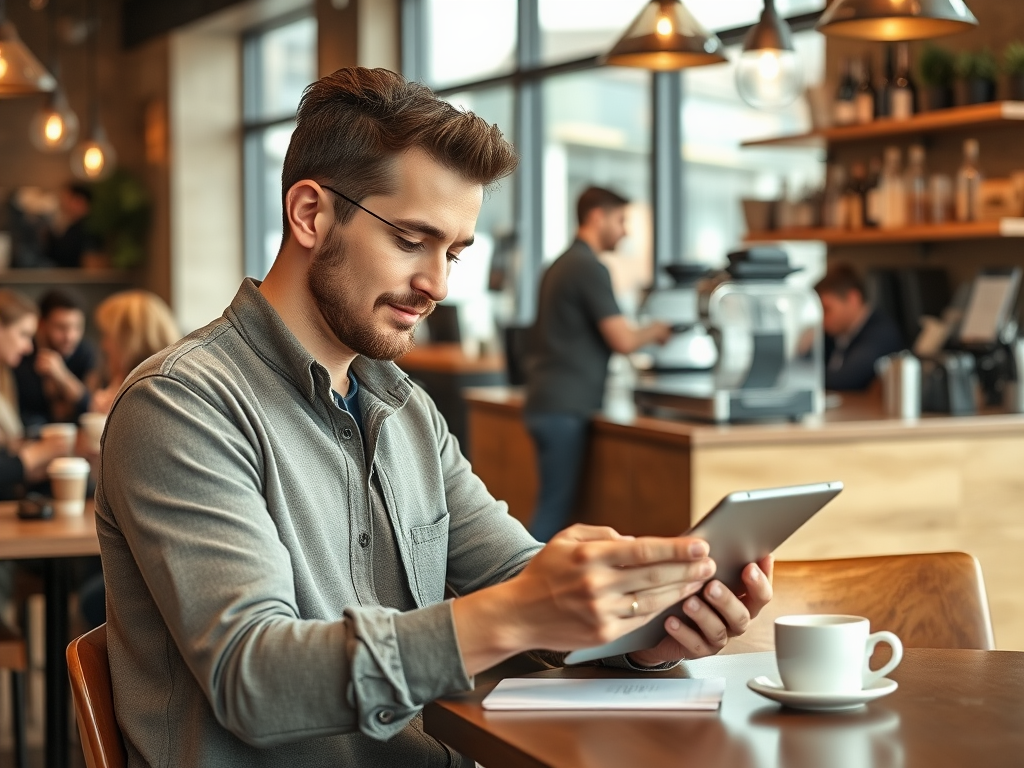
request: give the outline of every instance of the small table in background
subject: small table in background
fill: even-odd
[[[889,677],[900,683],[897,691],[858,710],[836,713],[812,713],[787,710],[747,689],[746,681],[758,675],[776,676],[774,653],[726,655],[690,662],[664,675],[726,678],[727,686],[720,712],[487,712],[479,704],[494,685],[483,685],[469,693],[432,702],[424,711],[425,731],[488,768],[622,768],[626,766],[696,766],[703,768],[915,768],[1010,767],[1024,764],[1024,652],[906,649],[903,662]],[[557,677],[623,677],[631,673],[603,668],[588,667],[554,670],[538,674]]]
[[[50,520],[21,521],[16,515],[17,502],[0,502],[0,560],[39,559],[45,562],[45,693],[46,722],[45,726],[46,764],[48,768],[67,768],[69,759],[68,744],[68,708],[69,686],[65,652],[69,641],[68,601],[70,576],[70,558],[99,555],[100,551],[96,532],[93,500],[86,502],[86,513],[80,517],[57,516]]]

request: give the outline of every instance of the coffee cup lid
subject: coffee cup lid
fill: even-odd
[[[51,461],[47,468],[48,474],[53,475],[77,475],[89,472],[89,464],[86,459],[78,457],[60,457]]]

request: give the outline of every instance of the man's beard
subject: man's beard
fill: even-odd
[[[422,319],[434,311],[435,303],[416,293],[401,294],[385,293],[375,299],[371,316],[364,321],[356,317],[354,309],[358,305],[360,297],[353,295],[351,283],[346,280],[346,262],[345,245],[335,223],[321,247],[313,256],[307,276],[307,286],[320,313],[338,340],[353,351],[368,358],[382,360],[394,360],[409,352],[415,344],[413,336],[415,327],[405,330],[394,329],[389,332],[379,330],[374,322],[374,316],[379,308],[392,304],[420,311]]]

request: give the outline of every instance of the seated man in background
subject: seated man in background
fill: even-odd
[[[679,601],[698,631],[673,618],[665,621],[666,637],[657,647],[605,662],[635,669],[716,653],[771,599],[771,559],[746,566],[742,597],[715,581],[706,543],[696,539],[621,536],[609,528],[575,525],[542,548],[477,479],[431,399],[391,362],[411,349],[415,328],[446,296],[449,270],[472,241],[485,189],[514,170],[517,156],[497,128],[436,98],[429,90],[387,70],[342,69],[310,85],[302,97],[282,172],[283,241],[265,281],[245,280],[224,315],[136,368],[122,385],[108,414],[96,500],[97,526],[107,584],[107,634],[114,705],[131,766],[392,766],[399,768],[472,766],[423,731],[420,709],[436,697],[472,688],[472,676],[524,650],[585,648],[633,630]]]
[[[95,257],[101,248],[98,238],[89,231],[87,219],[92,207],[92,192],[89,187],[79,184],[66,184],[59,192],[59,210],[47,251],[47,256],[52,265],[61,268],[81,268],[89,257]]]
[[[89,401],[87,382],[96,366],[96,353],[84,336],[86,314],[74,299],[61,291],[53,290],[44,295],[40,302],[40,318],[35,340],[35,351],[24,357],[15,371],[21,417],[26,429],[30,431],[48,422],[73,421],[87,409]]]
[[[825,362],[825,386],[827,390],[846,391],[866,390],[875,378],[875,364],[878,359],[906,348],[899,330],[891,319],[866,303],[864,283],[848,265],[837,265],[830,268],[825,276],[815,287],[823,306],[823,326],[825,334],[824,358]]]

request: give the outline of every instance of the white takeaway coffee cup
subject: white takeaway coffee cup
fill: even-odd
[[[47,469],[54,501],[53,506],[56,514],[72,516],[84,514],[86,493],[90,467],[85,459],[77,457],[61,457],[50,462]]]
[[[68,456],[72,455],[74,451],[78,428],[75,424],[69,423],[50,423],[42,425],[39,434],[41,440],[47,441],[51,441],[61,446],[61,453]]]
[[[100,443],[106,420],[106,414],[96,413],[83,413],[79,418],[79,425],[83,435],[86,448],[92,452],[98,453],[100,449]]]
[[[899,638],[891,632],[883,631],[871,634],[869,621],[864,617],[846,615],[812,614],[779,617],[775,622],[776,660],[782,683],[787,690],[818,693],[852,693],[863,690],[895,669],[902,659],[903,649]],[[892,658],[878,670],[871,670],[869,666],[871,655],[879,642],[888,643],[892,650]]]

